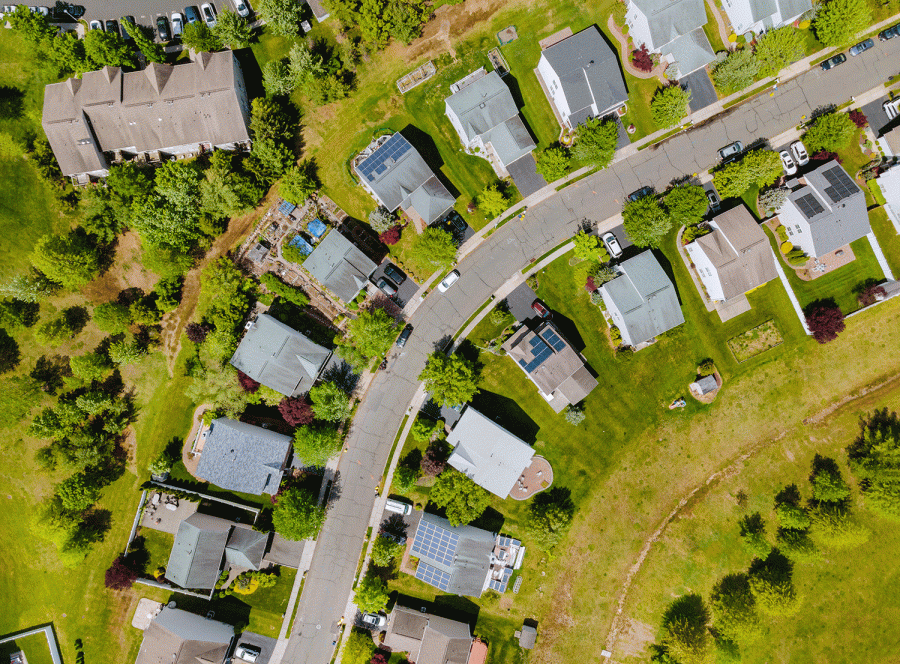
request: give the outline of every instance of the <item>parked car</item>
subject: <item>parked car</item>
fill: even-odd
[[[383,292],[390,297],[394,297],[397,293],[397,287],[387,279],[383,277],[376,282],[376,286]]]
[[[622,255],[622,248],[614,234],[611,232],[607,232],[600,238],[605,245],[609,253],[612,258],[617,258]]]
[[[445,293],[460,277],[460,274],[458,270],[452,270],[447,276],[444,280],[439,283],[438,288],[439,292]]]
[[[237,13],[240,17],[245,18],[250,15],[250,11],[246,3],[242,0],[234,0],[235,5]]]
[[[654,189],[649,186],[645,186],[634,192],[627,197],[628,202],[633,202],[641,198],[654,194]]]
[[[531,305],[532,310],[537,313],[540,318],[545,319],[549,319],[552,315],[552,314],[548,307],[539,299],[535,299]]]
[[[177,12],[173,12],[171,16],[172,34],[174,38],[180,37],[183,31],[184,21],[183,15]]]
[[[254,664],[261,653],[261,648],[255,645],[243,643],[236,648],[234,655],[235,658]]]
[[[739,141],[735,141],[735,142],[724,147],[719,150],[718,153],[723,162],[728,162],[736,158],[743,150],[743,144]]]
[[[717,194],[714,190],[707,190],[706,194],[709,205],[709,210],[712,212],[717,212],[720,208],[720,200]]]
[[[201,5],[202,17],[209,28],[214,28],[217,23],[217,19],[215,7],[212,3],[205,3]]]
[[[30,9],[33,13],[37,13],[44,16],[48,16],[50,12],[48,7],[43,6],[31,6]]]
[[[412,333],[413,329],[411,325],[407,324],[402,331],[398,337],[396,341],[396,345],[401,348],[405,346],[405,345]]]
[[[850,56],[856,56],[874,47],[875,42],[870,38],[853,46],[849,50]]]
[[[792,143],[790,147],[791,152],[798,166],[805,166],[809,161],[809,155],[803,143],[799,140]]]
[[[200,12],[197,6],[186,6],[184,12],[187,23],[189,24],[201,22]]]
[[[454,211],[447,217],[446,222],[449,230],[456,233],[463,234],[468,226],[459,214]]]
[[[797,165],[788,150],[782,150],[779,154],[784,170],[787,175],[793,175],[797,173],[798,169]]]
[[[883,109],[888,118],[892,120],[900,116],[900,98],[898,98],[893,100],[884,102],[883,105]]]
[[[171,40],[171,34],[169,30],[168,19],[164,16],[160,16],[156,19],[156,23],[158,35],[161,41],[165,42]]]
[[[364,613],[362,616],[362,623],[370,628],[376,628],[381,627],[386,624],[387,619],[385,616],[375,613]]]
[[[74,19],[79,19],[84,15],[86,10],[83,6],[72,4],[63,4],[61,3],[50,9],[51,16],[65,21],[66,15]]]
[[[132,35],[128,32],[128,28],[136,24],[134,17],[130,15],[122,17],[121,22],[121,26],[122,36],[124,40],[131,40],[133,39]],[[133,30],[137,30],[136,26]]]
[[[412,505],[407,503],[392,499],[387,499],[385,503],[385,509],[392,512],[403,515],[409,515],[412,511]]]
[[[406,279],[407,275],[403,272],[396,266],[392,263],[389,263],[385,266],[384,271],[385,275],[391,278],[395,283],[399,285],[403,283]]]
[[[118,36],[120,34],[118,22],[115,20],[105,20],[105,31],[114,33]]]
[[[888,28],[887,28],[878,34],[879,41],[883,41],[891,39],[894,37],[900,36],[900,23],[897,24]]]
[[[820,65],[823,71],[827,71],[847,61],[847,56],[842,53],[830,58],[822,62]]]
[[[103,30],[103,26],[101,22],[98,20],[91,20],[89,23],[89,29],[92,30]]]

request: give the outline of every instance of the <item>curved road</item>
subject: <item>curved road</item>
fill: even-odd
[[[523,219],[507,223],[460,262],[461,278],[447,294],[434,293],[421,304],[409,322],[416,328],[400,357],[393,361],[388,371],[378,373],[358,410],[347,440],[348,451],[340,458],[338,494],[319,539],[299,603],[294,628],[283,660],[291,664],[328,664],[333,656],[338,621],[344,612],[358,564],[379,481],[395,437],[418,386],[417,377],[438,341],[452,336],[485,300],[524,266],[573,235],[584,218],[600,223],[620,213],[624,196],[644,185],[652,185],[661,192],[673,179],[707,170],[717,161],[716,150],[737,139],[748,145],[760,137],[779,135],[799,123],[802,116],[823,105],[840,102],[876,87],[900,70],[900,39],[878,43],[875,48],[827,73],[817,67],[779,86],[774,96],[764,95],[723,113],[693,129],[586,178],[530,208]],[[601,226],[602,231],[616,224],[611,222]]]

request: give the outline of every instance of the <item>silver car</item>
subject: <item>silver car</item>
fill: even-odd
[[[622,255],[622,249],[617,239],[613,233],[609,232],[603,235],[601,239],[606,246],[609,253],[612,258],[617,258]]]
[[[217,23],[216,12],[214,5],[211,3],[205,3],[201,5],[201,13],[204,20],[208,27],[211,29],[215,27]]]
[[[787,150],[782,150],[779,154],[784,170],[787,175],[793,175],[797,173],[798,169],[797,165]]]
[[[243,18],[249,17],[250,11],[248,5],[242,0],[234,0],[234,4],[238,15]]]
[[[373,613],[364,613],[362,616],[362,620],[363,624],[370,628],[377,628],[386,624],[387,618],[381,614]]]
[[[739,141],[735,141],[735,142],[726,146],[718,151],[721,158],[724,162],[730,161],[737,157],[743,150],[743,144]]]
[[[184,20],[182,14],[174,11],[171,15],[172,34],[174,38],[180,37],[183,32]]]
[[[803,143],[799,140],[792,143],[790,147],[791,152],[798,166],[805,166],[809,161],[809,155]]]

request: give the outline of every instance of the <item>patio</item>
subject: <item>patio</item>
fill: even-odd
[[[198,511],[198,503],[177,498],[169,494],[161,492],[152,492],[149,497],[140,522],[140,527],[145,527],[175,535],[182,521]]]
[[[510,492],[509,497],[518,500],[525,500],[540,492],[550,487],[553,481],[553,473],[551,465],[545,458],[536,455],[532,459],[531,464],[523,472],[516,484]]]

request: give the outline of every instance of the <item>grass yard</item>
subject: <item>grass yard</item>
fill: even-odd
[[[783,339],[774,321],[770,320],[728,340],[728,345],[738,362],[743,362],[783,343]]]
[[[246,596],[239,596],[241,600],[247,603],[251,608],[249,625],[248,629],[253,632],[273,638],[278,637],[296,575],[298,570],[285,567],[278,567],[278,581],[275,586],[268,588],[260,588],[250,595]]]
[[[0,645],[0,658],[7,662],[9,656],[19,651],[23,652],[27,660],[28,664],[53,664],[50,648],[44,632],[17,639]]]
[[[870,224],[875,235],[895,278],[900,277],[900,237],[883,207],[880,207],[869,210],[869,214]]]
[[[148,555],[148,562],[145,569],[145,573],[152,576],[159,567],[166,568],[174,541],[174,537],[172,534],[145,527],[141,527],[139,534],[143,539],[143,545]]]
[[[707,18],[707,22],[703,27],[705,33],[709,41],[714,53],[716,53],[727,50],[727,48],[721,37],[716,20],[709,5],[704,3]]]

